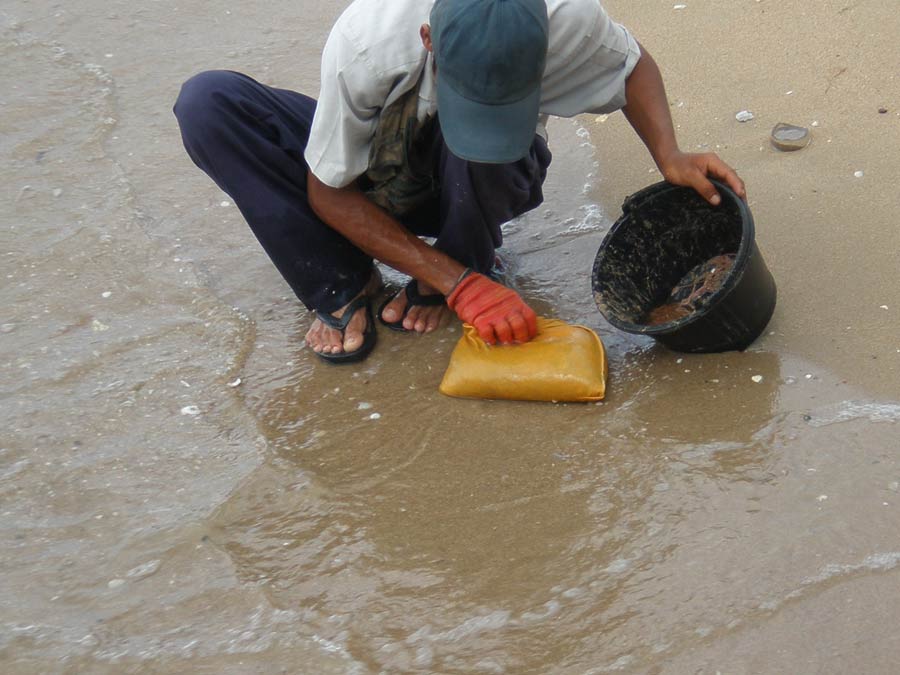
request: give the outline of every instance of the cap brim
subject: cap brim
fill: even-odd
[[[540,88],[520,100],[510,104],[492,105],[475,102],[459,95],[445,82],[437,77],[437,95],[440,127],[445,141],[451,152],[458,157],[473,162],[502,164],[518,161],[527,155],[533,142],[539,113]]]

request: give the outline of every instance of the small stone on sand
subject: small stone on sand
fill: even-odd
[[[770,135],[770,139],[773,145],[780,150],[785,151],[795,151],[805,148],[809,143],[811,138],[807,128],[785,123],[778,123],[773,129]]]
[[[754,119],[753,113],[748,110],[743,110],[738,112],[735,116],[736,120],[743,123]]]

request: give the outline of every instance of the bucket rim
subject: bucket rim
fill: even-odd
[[[647,335],[651,337],[673,333],[703,318],[717,306],[740,281],[746,269],[755,246],[755,225],[752,214],[747,204],[730,187],[718,180],[709,178],[723,199],[723,204],[709,208],[721,208],[726,199],[737,207],[741,223],[741,238],[734,264],[720,288],[715,291],[700,310],[675,320],[652,326],[622,320],[610,315],[598,303],[598,309],[607,321],[615,327],[629,333]],[[612,226],[602,241],[596,256],[591,277],[595,277],[598,265],[603,253],[616,234],[624,227],[631,212],[639,208],[644,204],[676,191],[694,191],[693,188],[675,185],[666,181],[661,181],[644,188],[626,198],[622,208],[623,213]]]

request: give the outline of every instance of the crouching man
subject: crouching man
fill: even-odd
[[[393,330],[432,332],[450,312],[474,326],[488,343],[526,342],[536,334],[535,314],[517,293],[489,277],[502,238],[501,225],[542,203],[542,185],[551,159],[543,126],[549,114],[564,117],[622,109],[668,182],[692,187],[715,205],[720,200],[708,176],[723,180],[742,197],[745,187],[734,171],[714,154],[692,154],[679,151],[659,69],[626,28],[612,21],[598,0],[355,0],[338,19],[323,50],[319,100],[291,91],[269,87],[236,72],[209,71],[185,82],[174,108],[186,150],[195,163],[231,196],[264,249],[299,299],[316,314],[305,341],[322,358],[331,362],[356,362],[372,352],[376,333],[372,300],[381,286],[374,259],[412,277],[405,289],[378,308],[378,319]]]

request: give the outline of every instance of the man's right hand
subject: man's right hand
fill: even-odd
[[[724,182],[736,193],[738,197],[746,201],[746,189],[744,183],[733,169],[714,153],[686,153],[678,151],[661,161],[660,166],[663,176],[669,183],[692,188],[715,207],[721,203],[721,197],[708,177],[716,178]]]
[[[472,325],[483,340],[489,344],[506,344],[527,342],[537,334],[536,314],[516,292],[478,273],[470,272],[455,287],[447,298],[447,304],[463,321]]]

